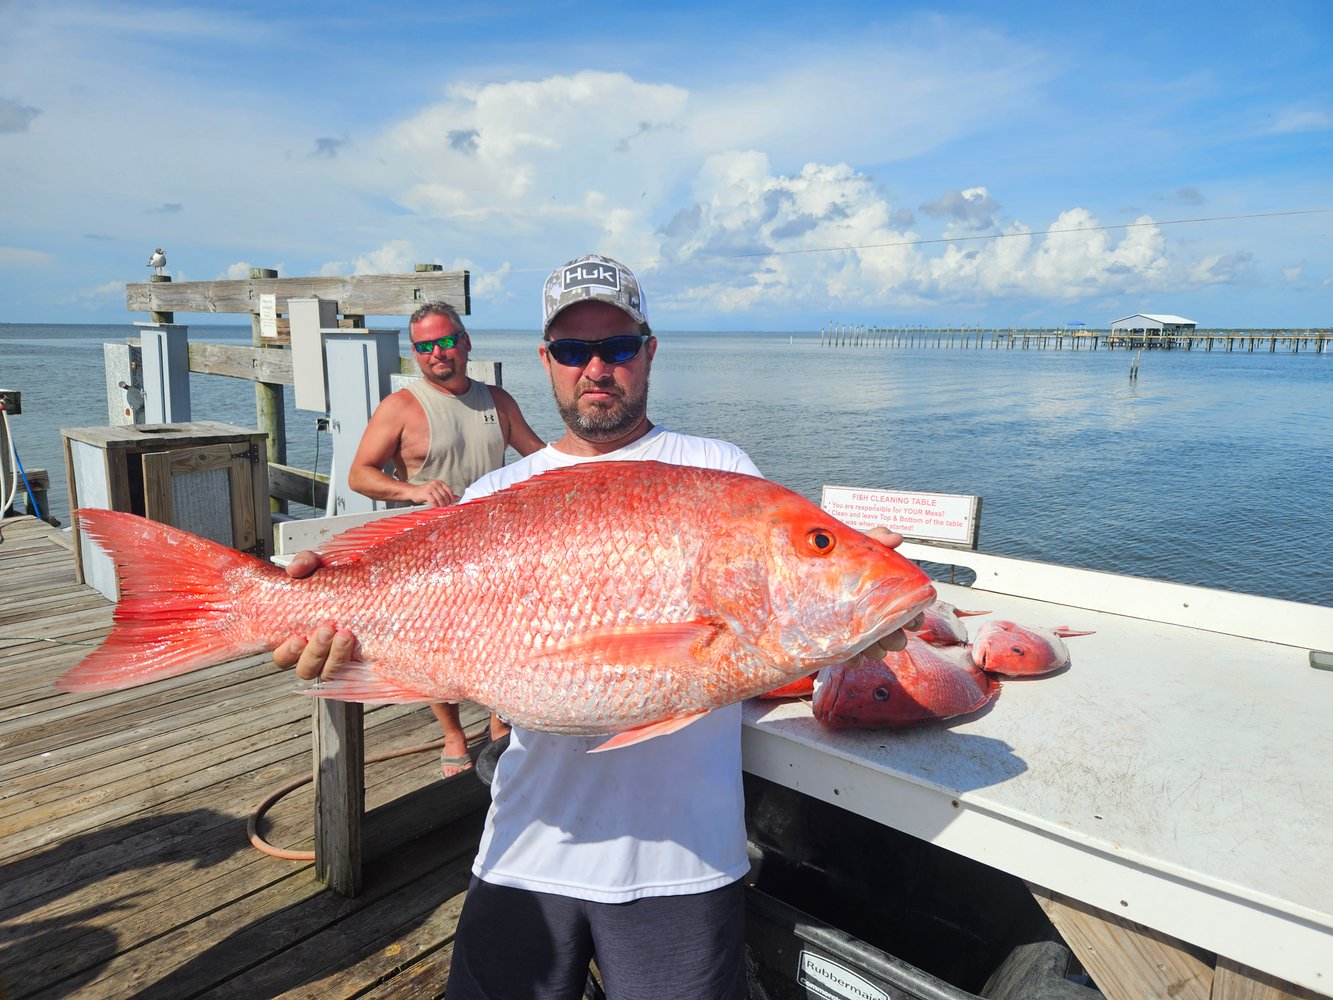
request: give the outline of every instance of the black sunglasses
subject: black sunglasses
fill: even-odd
[[[587,341],[574,339],[548,340],[545,344],[549,356],[562,366],[577,367],[586,366],[594,354],[607,364],[622,364],[636,357],[650,336],[642,334],[616,336],[596,341]]]
[[[416,353],[424,355],[432,353],[433,349],[437,346],[443,351],[451,350],[463,336],[463,331],[455,334],[442,337],[432,340],[412,343],[412,348]]]

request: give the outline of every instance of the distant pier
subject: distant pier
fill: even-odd
[[[1214,329],[1161,333],[1129,333],[1122,331],[1058,328],[1008,328],[897,326],[830,323],[820,331],[820,347],[902,347],[980,349],[1096,350],[1139,349],[1226,351],[1277,353],[1324,352],[1327,345],[1333,344],[1333,329]]]

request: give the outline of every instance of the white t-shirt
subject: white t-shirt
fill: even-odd
[[[741,706],[731,704],[674,733],[595,755],[586,752],[608,738],[555,735],[513,727],[510,745],[500,758],[491,788],[492,799],[473,872],[485,882],[602,902],[622,902],[645,897],[700,893],[732,883],[747,872],[740,753]],[[644,460],[761,475],[744,451],[729,443],[657,429],[612,454],[588,458],[566,455],[550,446],[481,478],[461,497],[465,503],[545,471],[586,461]]]

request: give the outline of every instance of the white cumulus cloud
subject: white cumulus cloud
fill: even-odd
[[[356,274],[392,274],[413,272],[416,263],[425,263],[408,240],[397,239],[388,241],[376,248],[363,253],[349,261],[329,261],[320,266],[318,274],[325,276]]]
[[[519,231],[572,225],[613,228],[625,222],[605,217],[609,207],[656,203],[662,192],[660,177],[672,175],[652,167],[680,126],[688,95],[678,87],[639,82],[621,73],[585,71],[571,76],[451,87],[444,99],[395,126],[387,135],[393,162],[405,171],[404,188],[395,195],[411,211],[475,228],[500,222]]]
[[[765,155],[754,151],[710,157],[695,182],[693,203],[661,229],[664,278],[679,272],[685,277],[659,306],[667,311],[702,306],[733,312],[819,299],[842,308],[916,304],[925,300],[978,301],[991,297],[1077,300],[1124,290],[1160,287],[1172,277],[1161,232],[1146,215],[1117,237],[1085,209],[1063,211],[1042,233],[1014,220],[994,239],[961,239],[943,248],[895,225],[900,213],[882,196],[869,177],[845,165],[807,164],[795,175],[774,174]],[[936,202],[952,217],[989,216],[999,205],[984,188],[972,188],[944,196]]]

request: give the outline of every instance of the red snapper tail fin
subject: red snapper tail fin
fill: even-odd
[[[74,692],[119,689],[169,677],[269,648],[250,637],[239,613],[236,586],[246,578],[277,571],[256,558],[173,527],[130,514],[96,509],[76,510],[80,529],[94,539],[113,560],[120,593],[112,631],[99,649],[56,680],[57,689]]]

